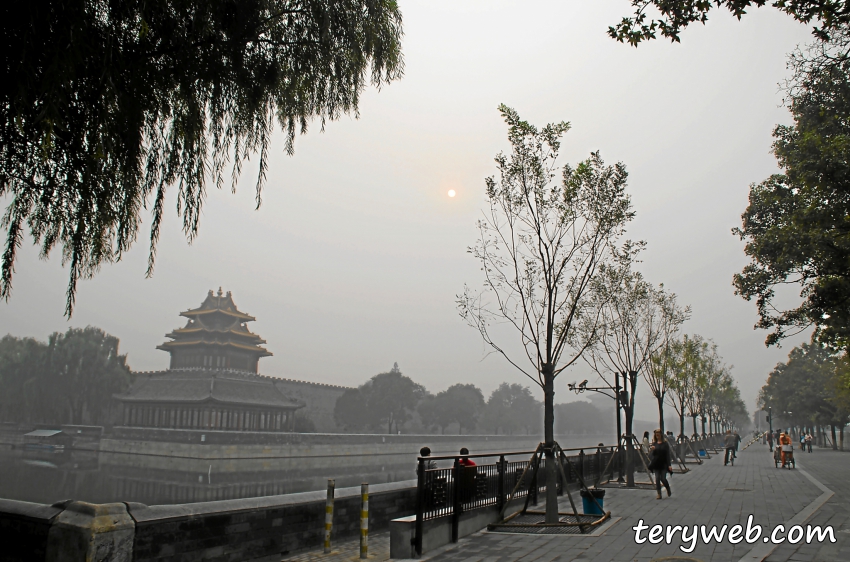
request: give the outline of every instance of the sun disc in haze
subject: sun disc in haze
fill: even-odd
[[[456,191],[452,189],[451,188],[448,192],[448,196],[451,198],[455,197],[456,195]]]

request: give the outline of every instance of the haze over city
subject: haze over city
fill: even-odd
[[[209,189],[198,238],[188,246],[170,197],[153,277],[145,279],[148,245],[144,223],[137,243],[121,262],[103,267],[94,279],[80,282],[73,318],[63,318],[67,274],[57,251],[44,262],[26,239],[17,264],[12,298],[0,306],[0,333],[41,338],[71,326],[95,325],[120,338],[130,366],[137,371],[166,369],[167,355],[156,349],[168,331],[183,324],[177,313],[199,305],[209,289],[231,291],[240,309],[258,318],[251,328],[265,339],[274,356],[264,359],[259,370],[265,374],[355,387],[397,362],[403,372],[435,393],[459,381],[475,384],[487,394],[503,381],[530,383],[500,357],[489,355],[478,333],[460,320],[454,302],[465,284],[480,286],[479,265],[465,250],[476,241],[475,223],[484,205],[484,178],[496,173],[493,156],[510,148],[497,106],[503,102],[537,126],[566,119],[573,126],[563,139],[561,164],[576,163],[598,149],[608,165],[623,161],[630,173],[628,190],[637,214],[626,236],[649,243],[638,268],[652,283],[662,283],[694,311],[682,330],[715,340],[750,409],[769,372],[805,335],[790,339],[780,349],[764,347],[765,331],[755,331],[756,307],[733,294],[731,279],[747,262],[741,242],[731,234],[747,204],[748,187],[778,170],[770,150],[774,125],[791,122],[779,86],[787,76],[786,55],[798,45],[812,41],[809,28],[774,10],[755,10],[740,22],[723,11],[683,32],[681,45],[658,39],[636,49],[612,40],[605,31],[623,16],[623,2],[515,2],[485,0],[462,2],[399,2],[404,18],[405,77],[382,88],[365,90],[358,120],[345,116],[296,138],[294,157],[284,155],[282,134],[276,133],[262,205],[255,211],[256,156],[243,173],[236,193]],[[556,402],[572,400],[565,383],[595,377],[581,362],[558,379]],[[652,419],[654,404],[640,385],[637,416]]]

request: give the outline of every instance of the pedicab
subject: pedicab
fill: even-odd
[[[793,445],[779,445],[774,448],[773,456],[774,456],[775,467],[778,468],[782,466],[781,452],[784,448],[786,457],[786,467],[789,469],[796,468],[794,456]]]

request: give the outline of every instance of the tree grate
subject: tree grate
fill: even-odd
[[[592,533],[597,528],[593,525],[603,516],[582,514],[561,514],[559,521],[566,525],[560,526],[541,526],[545,521],[545,515],[539,514],[525,513],[512,518],[509,523],[497,523],[488,525],[488,531],[493,532],[549,535],[579,535]],[[580,527],[575,523],[587,523],[583,534]]]

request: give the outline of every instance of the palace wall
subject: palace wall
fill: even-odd
[[[336,401],[348,388],[340,386],[287,379],[279,379],[275,379],[275,385],[287,397],[305,402],[306,407],[296,412],[296,417],[301,416],[308,418],[314,423],[317,432],[324,433],[329,433],[338,431],[333,415]]]

